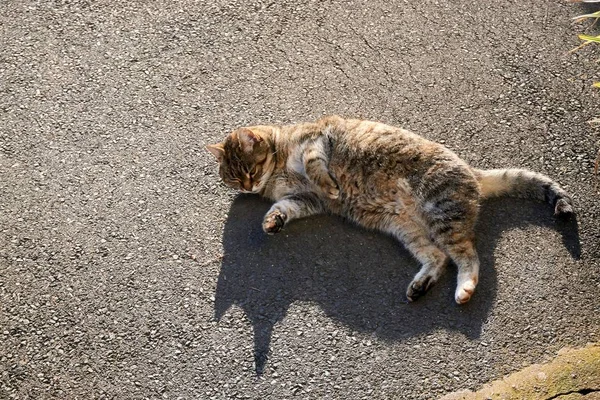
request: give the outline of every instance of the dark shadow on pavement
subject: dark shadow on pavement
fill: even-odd
[[[266,364],[274,325],[284,318],[290,305],[296,301],[308,301],[318,304],[328,316],[341,322],[353,330],[372,334],[382,340],[397,341],[439,329],[458,331],[472,339],[480,337],[482,326],[495,302],[497,279],[494,267],[494,249],[500,234],[507,229],[532,224],[551,227],[561,232],[565,245],[574,257],[578,257],[580,252],[576,220],[556,221],[548,205],[513,199],[495,199],[484,204],[477,229],[478,249],[481,261],[480,281],[475,295],[467,305],[457,306],[453,298],[457,270],[452,264],[440,281],[423,297],[414,303],[406,304],[405,289],[419,268],[418,262],[395,240],[382,234],[361,229],[339,218],[331,216],[320,216],[293,222],[277,235],[269,236],[263,233],[261,227],[262,219],[270,204],[253,195],[239,195],[233,203],[225,226],[223,239],[224,253],[215,296],[215,316],[218,321],[233,304],[241,307],[251,322],[254,332],[255,367],[258,374],[262,373]]]

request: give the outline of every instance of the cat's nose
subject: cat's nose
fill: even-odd
[[[244,180],[242,183],[243,188],[248,191],[251,191],[252,189],[252,184],[250,180]]]

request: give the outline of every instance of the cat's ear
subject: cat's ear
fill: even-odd
[[[218,143],[218,144],[211,145],[207,145],[206,148],[209,151],[216,157],[218,161],[221,161],[223,157],[224,151],[224,147],[222,143]]]
[[[244,151],[244,152],[248,153],[252,153],[254,149],[255,145],[256,145],[264,140],[248,128],[240,128],[238,131],[238,138],[240,145]]]

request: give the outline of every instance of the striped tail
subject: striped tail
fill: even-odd
[[[553,206],[555,210],[555,215],[566,215],[574,212],[571,197],[558,184],[546,176],[532,171],[521,169],[504,169],[482,170],[474,169],[474,172],[480,184],[482,197],[487,198],[501,196],[507,196],[534,199],[547,202]]]

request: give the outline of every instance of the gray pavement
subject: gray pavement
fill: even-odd
[[[600,189],[592,173],[599,133],[585,122],[599,113],[598,94],[589,85],[599,78],[592,48],[570,55],[565,53],[578,44],[575,34],[583,29],[569,20],[586,9],[556,1],[347,1],[262,2],[258,1],[6,1],[0,7],[0,399],[288,399],[432,399],[458,389],[476,389],[483,383],[555,355],[559,348],[597,342],[600,331]],[[484,204],[478,234],[482,281],[472,301],[463,307],[453,304],[454,269],[416,304],[404,304],[404,290],[419,266],[400,245],[382,235],[365,231],[332,217],[317,217],[292,224],[278,236],[268,237],[260,231],[260,221],[269,204],[251,196],[237,196],[219,183],[214,161],[203,145],[218,141],[235,127],[246,124],[300,122],[331,113],[386,121],[444,143],[476,167],[526,167],[552,176],[574,195],[578,220],[556,221],[548,205],[512,200],[495,200]]]

